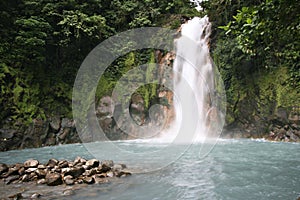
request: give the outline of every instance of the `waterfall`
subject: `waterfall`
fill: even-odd
[[[203,17],[204,18],[195,17],[181,26],[181,36],[175,40],[175,46],[176,58],[173,65],[174,82],[173,95],[174,108],[176,117],[170,129],[162,137],[163,140],[173,139],[177,142],[188,142],[203,141],[211,128],[210,120],[212,115],[216,116],[216,109],[213,105],[215,88],[214,73],[212,61],[209,52],[209,38],[211,31],[211,24],[207,16]]]

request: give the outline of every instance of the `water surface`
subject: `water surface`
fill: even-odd
[[[67,199],[110,199],[203,199],[250,199],[297,199],[300,195],[300,144],[292,143],[286,143],[268,142],[261,140],[219,140],[217,144],[209,154],[203,158],[199,158],[199,150],[202,144],[196,144],[187,149],[180,158],[176,158],[173,163],[160,170],[151,171],[146,173],[140,173],[145,169],[155,168],[156,166],[148,162],[149,158],[136,157],[135,154],[123,157],[103,149],[103,154],[98,152],[97,158],[109,159],[108,157],[116,162],[126,163],[128,167],[133,169],[136,173],[132,176],[115,180],[108,184],[87,186],[76,191],[74,195],[63,197]],[[66,159],[72,160],[77,156],[81,156],[87,158],[95,157],[87,151],[84,145],[78,144],[67,145],[15,151],[0,152],[0,162],[7,163],[23,162],[27,159],[32,158],[38,159],[42,162],[46,162],[49,158]],[[158,151],[162,148],[166,148],[166,144],[146,143],[143,141],[125,141],[114,143],[120,147],[133,152],[146,152],[150,150]],[[174,156],[174,152],[184,146],[180,145],[175,145],[167,149],[170,153],[169,156]],[[165,157],[157,154],[157,157],[150,158],[154,162],[164,162]],[[91,145],[107,147],[99,142]],[[6,187],[2,187],[0,190],[4,191]],[[64,199],[61,197],[57,199]]]

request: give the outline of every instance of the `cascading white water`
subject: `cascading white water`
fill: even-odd
[[[188,21],[181,26],[181,37],[176,40],[176,57],[173,68],[174,76],[174,87],[173,91],[174,97],[174,104],[176,117],[171,129],[162,137],[168,139],[172,138],[173,141],[176,138],[176,142],[191,142],[200,141],[204,139],[208,131],[209,126],[208,117],[209,113],[211,113],[211,107],[212,103],[211,96],[214,90],[214,76],[212,62],[209,53],[209,39],[211,28],[211,24],[207,16],[202,18],[196,17]]]

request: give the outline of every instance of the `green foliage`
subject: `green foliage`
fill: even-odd
[[[71,105],[72,89],[78,68],[88,53],[100,42],[117,33],[132,28],[147,26],[166,26],[174,28],[178,27],[179,17],[173,17],[183,14],[195,13],[195,10],[188,0],[157,1],[149,0],[138,1],[134,0],[92,0],[88,1],[74,0],[12,0],[0,1],[0,79],[1,89],[0,104],[1,108],[0,121],[9,118],[30,122],[35,118],[43,118],[55,114],[71,116]],[[98,99],[104,95],[110,94],[116,83],[127,71],[137,66],[153,62],[154,56],[152,50],[142,50],[138,52],[133,52],[115,61],[100,79],[96,94]],[[142,93],[148,106],[156,94],[156,85],[148,85],[138,91]],[[149,80],[155,70],[154,66],[142,70]]]
[[[299,56],[300,49],[299,40],[300,36],[299,26],[300,16],[298,9],[300,5],[298,1],[278,0],[250,1],[246,0],[234,2],[232,1],[225,1],[213,0],[205,3],[207,12],[217,28],[213,33],[212,48],[214,61],[219,68],[223,77],[227,94],[228,106],[228,122],[239,121],[245,114],[237,107],[244,101],[254,100],[255,106],[253,104],[253,112],[261,116],[266,117],[272,114],[279,106],[288,108],[299,105],[300,76]]]

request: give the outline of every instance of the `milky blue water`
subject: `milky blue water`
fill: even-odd
[[[297,199],[300,195],[300,144],[292,143],[282,143],[268,142],[260,140],[219,140],[210,153],[204,158],[199,158],[199,150],[200,144],[194,145],[187,149],[180,158],[176,158],[172,164],[166,166],[162,169],[153,171],[150,170],[146,173],[139,173],[146,169],[154,169],[166,160],[165,155],[153,154],[151,158],[137,158],[132,153],[132,157],[115,154],[104,149],[102,154],[98,152],[97,158],[112,159],[116,162],[120,162],[124,163],[135,172],[132,177],[121,178],[108,184],[97,185],[93,185],[82,188],[73,195],[57,199],[154,199],[222,199],[226,200],[239,199],[273,199]],[[23,162],[27,159],[32,158],[36,158],[45,163],[49,158],[66,159],[72,160],[77,156],[81,156],[87,158],[92,158],[96,155],[92,155],[87,151],[85,146],[80,144],[74,144],[60,146],[4,152],[0,152],[0,162],[7,163]],[[126,141],[128,142],[114,142],[118,145],[134,152],[141,152],[151,150],[159,151],[162,148],[166,148],[166,144],[154,144],[142,142]],[[171,152],[169,157],[174,156],[174,151],[184,147],[181,145],[175,145],[166,150]],[[102,143],[94,143],[95,146],[106,148]],[[154,165],[156,161],[159,165]],[[153,161],[149,163],[149,159]]]

